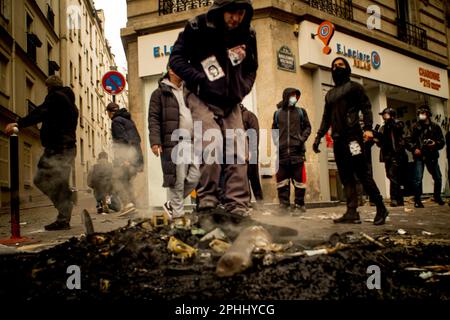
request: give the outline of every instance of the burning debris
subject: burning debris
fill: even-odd
[[[22,300],[37,301],[41,300],[110,301],[139,301],[182,298],[197,299],[342,299],[351,298],[388,299],[429,298],[450,299],[450,241],[436,240],[431,236],[400,235],[396,232],[378,237],[351,233],[333,234],[326,243],[310,247],[284,240],[283,234],[292,234],[292,230],[258,223],[250,220],[237,225],[221,221],[220,225],[210,222],[206,223],[194,216],[188,219],[166,223],[154,219],[130,222],[128,226],[112,232],[88,234],[80,239],[73,238],[57,247],[35,254],[0,255],[0,297],[15,296]],[[81,274],[81,288],[77,290],[67,289],[68,266],[78,266]],[[370,290],[367,285],[369,266],[378,266],[381,271],[381,290]]]

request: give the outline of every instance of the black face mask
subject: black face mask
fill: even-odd
[[[350,77],[349,72],[347,68],[342,68],[338,67],[333,70],[332,71],[332,78],[336,85],[340,85],[348,81],[349,81]]]

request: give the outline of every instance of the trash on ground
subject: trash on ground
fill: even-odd
[[[227,240],[227,236],[226,235],[221,229],[217,228],[215,228],[215,229],[203,236],[200,240],[200,242],[209,241],[216,239],[226,241]]]
[[[231,244],[222,240],[216,239],[214,239],[209,243],[209,247],[218,253],[223,253],[227,251],[231,246]]]
[[[169,239],[168,243],[167,248],[173,254],[173,258],[180,259],[183,263],[185,259],[193,258],[192,257],[196,254],[197,250],[197,249],[194,248],[179,240],[172,236]]]
[[[398,228],[397,233],[401,235],[405,235],[407,232],[407,231],[403,229],[399,229]]]

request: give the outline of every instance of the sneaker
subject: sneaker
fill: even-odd
[[[387,209],[384,204],[385,203],[381,203],[377,206],[377,210],[375,218],[373,224],[376,225],[381,225],[385,224],[385,221],[389,213]]]
[[[69,230],[70,228],[70,224],[67,222],[62,222],[56,221],[50,224],[45,226],[45,230],[50,231],[65,230]]]
[[[217,204],[215,202],[206,200],[207,201],[201,201],[199,204],[198,209],[199,213],[201,211],[207,211],[215,209],[217,206]]]
[[[303,212],[304,214],[307,210],[306,211],[306,206],[304,205],[295,204],[293,211],[291,214],[291,216],[295,216],[293,217],[300,216]]]
[[[397,200],[392,200],[390,203],[390,207],[395,207],[399,206],[399,204]]]
[[[174,217],[173,213],[173,209],[170,203],[170,201],[167,201],[167,202],[163,204],[163,208],[165,212],[168,216],[169,220],[172,220]]]
[[[417,201],[415,201],[414,206],[416,208],[424,208],[424,207],[423,203],[419,200]]]
[[[438,197],[440,198],[435,198],[435,202],[439,205],[441,206],[445,204],[445,202],[441,199],[443,198]]]
[[[135,211],[135,207],[133,203],[128,203],[122,210],[120,214],[118,216],[120,217],[128,215],[128,214],[133,212]]]

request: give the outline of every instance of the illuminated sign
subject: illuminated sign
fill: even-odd
[[[348,48],[340,43],[336,43],[336,48],[337,54],[354,59],[354,63],[353,66],[357,68],[362,69],[369,71],[373,68],[375,70],[380,68],[381,64],[381,58],[378,52],[374,51],[370,54],[356,50],[352,48]]]

